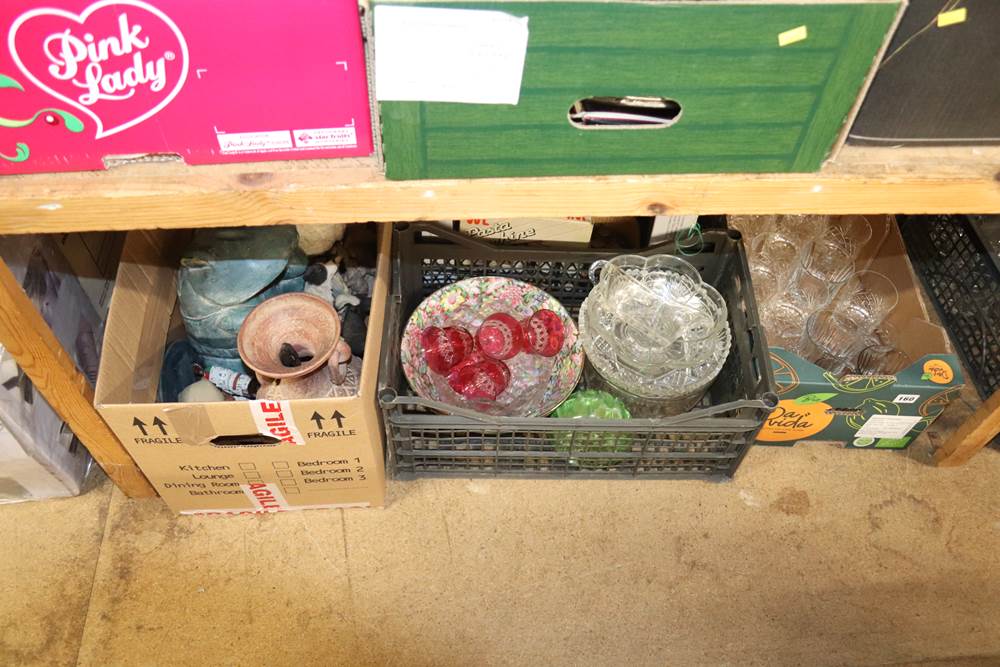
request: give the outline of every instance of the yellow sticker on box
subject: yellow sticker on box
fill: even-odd
[[[937,17],[937,28],[945,27],[965,22],[967,18],[967,8],[964,7],[941,13]]]
[[[778,35],[778,41],[779,47],[783,47],[795,43],[805,40],[808,36],[806,24],[783,32]]]

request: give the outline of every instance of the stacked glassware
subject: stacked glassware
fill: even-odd
[[[872,237],[872,226],[865,216],[730,216],[730,224],[744,234],[760,316],[769,344],[791,351],[833,373],[892,374],[910,362],[898,348],[895,331],[884,322],[898,301],[897,291],[891,280],[876,271],[856,270],[859,256]]]
[[[625,255],[592,264],[590,275],[594,287],[579,309],[579,332],[589,364],[585,373],[591,386],[607,389],[621,397],[634,417],[668,416],[685,412],[698,403],[720,371],[730,351],[731,339],[726,302],[715,289],[702,281],[700,274],[691,264],[677,257],[664,255],[649,257]]]

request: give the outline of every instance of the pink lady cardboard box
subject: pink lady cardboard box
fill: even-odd
[[[0,174],[103,169],[106,157],[175,153],[189,164],[369,155],[372,151],[370,111],[358,8],[355,0],[242,0],[238,2],[209,0],[0,0],[0,26],[5,37],[0,47]]]

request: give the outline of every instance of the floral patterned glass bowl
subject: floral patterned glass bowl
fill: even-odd
[[[403,333],[401,347],[401,363],[406,377],[414,392],[422,398],[498,416],[521,416],[528,417],[548,415],[572,393],[582,374],[584,354],[575,323],[563,306],[554,297],[527,283],[503,277],[479,277],[462,280],[442,288],[426,298],[412,314]],[[548,309],[558,314],[564,323],[565,340],[561,350],[552,357],[521,353],[505,361],[510,371],[510,385],[494,400],[473,400],[453,391],[445,376],[430,371],[425,360],[421,343],[421,332],[428,327],[461,327],[470,332],[476,332],[487,317],[495,313],[506,313],[518,319],[527,318],[540,309]]]

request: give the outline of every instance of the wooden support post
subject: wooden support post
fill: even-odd
[[[995,437],[1000,431],[1000,391],[997,391],[972,414],[965,421],[935,453],[935,461],[938,466],[947,467],[952,467],[964,464]]]
[[[134,497],[155,497],[156,492],[93,406],[94,389],[77,368],[73,360],[65,351],[5,263],[0,260],[0,341],[32,381],[54,410],[68,425],[108,475],[127,496]]]

